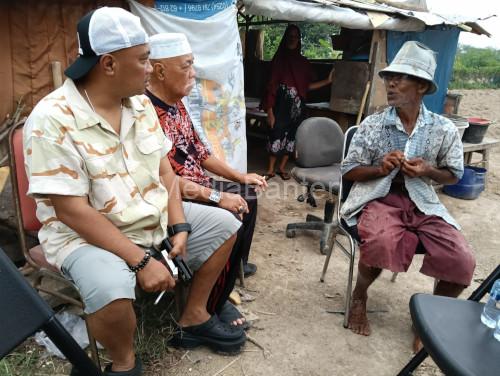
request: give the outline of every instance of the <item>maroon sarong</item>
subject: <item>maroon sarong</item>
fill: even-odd
[[[475,265],[475,258],[471,249],[464,237],[457,229],[439,217],[426,215],[421,212],[410,199],[406,193],[398,193],[390,192],[386,197],[372,201],[364,207],[358,221],[358,231],[361,239],[360,252],[360,262],[368,266],[390,270],[394,272],[407,271],[420,241],[426,252],[420,272],[431,277],[441,280],[466,286],[470,285]]]

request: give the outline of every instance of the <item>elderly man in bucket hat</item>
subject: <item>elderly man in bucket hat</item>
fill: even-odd
[[[104,375],[138,376],[142,373],[140,360],[134,355],[134,335],[136,328],[136,318],[132,304],[136,285],[149,292],[158,292],[173,288],[175,281],[165,266],[153,257],[167,234],[173,246],[169,256],[182,255],[194,273],[184,311],[179,321],[183,326],[182,337],[192,345],[205,344],[220,352],[238,352],[246,339],[243,330],[222,322],[206,308],[209,295],[231,252],[240,222],[225,210],[181,201],[177,178],[166,156],[173,145],[164,135],[153,106],[144,93],[152,68],[149,59],[148,37],[137,17],[121,8],[103,7],[89,13],[78,22],[79,58],[64,72],[68,77],[63,86],[41,100],[26,121],[24,140],[27,174],[29,178],[29,193],[37,200],[37,217],[43,225],[39,233],[39,238],[48,262],[59,268],[64,276],[74,282],[84,302],[90,330],[94,336],[106,349],[113,363],[106,366]],[[75,367],[70,374],[79,375]]]
[[[343,178],[355,182],[340,212],[349,225],[357,225],[358,233],[361,240],[357,282],[353,294],[349,319],[349,328],[357,334],[370,335],[370,328],[366,313],[367,290],[384,268],[396,272],[407,271],[419,243],[423,246],[426,252],[420,272],[439,280],[433,293],[456,298],[471,281],[475,264],[473,252],[459,230],[459,226],[441,203],[431,184],[432,181],[442,184],[455,184],[463,173],[463,149],[458,131],[452,122],[441,116],[427,110],[422,101],[424,95],[434,93],[437,88],[434,78],[436,63],[434,52],[420,42],[410,41],[404,44],[388,67],[378,73],[384,81],[389,105],[385,110],[368,117],[363,121],[353,138],[348,154],[342,164]],[[420,345],[417,337],[414,344],[415,351]]]

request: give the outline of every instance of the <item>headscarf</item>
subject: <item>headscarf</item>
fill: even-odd
[[[271,74],[270,81],[267,88],[267,94],[262,107],[266,109],[273,106],[276,92],[280,84],[285,84],[296,88],[301,98],[306,98],[308,88],[312,78],[312,70],[309,62],[301,53],[301,33],[299,27],[291,23],[286,29],[271,63]],[[287,35],[293,29],[297,30],[299,34],[299,40],[296,48],[293,50],[287,49]]]

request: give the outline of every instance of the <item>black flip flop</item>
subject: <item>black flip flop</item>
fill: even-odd
[[[244,330],[250,329],[250,324],[246,320],[240,325],[232,325],[232,322],[238,319],[246,319],[237,308],[230,302],[226,301],[218,315],[219,319],[223,322],[229,324],[233,326],[240,327]]]
[[[187,327],[177,327],[174,332],[172,338],[169,342],[172,346],[186,348],[194,348],[204,344],[217,352],[232,354],[237,354],[241,352],[241,349],[246,340],[246,336],[242,328],[229,325],[220,321],[217,315],[213,315],[209,320],[201,324]]]
[[[281,177],[282,180],[290,180],[291,176],[288,172],[282,172],[280,171],[276,173]]]
[[[274,176],[275,178],[275,173],[269,174],[267,173],[262,175],[266,181],[267,181],[273,178]]]

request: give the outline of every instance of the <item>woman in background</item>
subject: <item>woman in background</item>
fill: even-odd
[[[298,26],[291,24],[286,29],[283,37],[271,63],[271,70],[270,81],[266,89],[266,93],[262,102],[262,107],[267,113],[267,120],[269,127],[267,149],[270,155],[267,173],[265,174],[266,180],[275,176],[275,167],[278,157],[282,156],[277,173],[284,181],[290,179],[290,175],[286,170],[286,164],[290,155],[294,150],[296,129],[304,118],[305,99],[308,91],[320,88],[331,83],[333,79],[333,68],[327,79],[313,82],[313,71],[310,63],[301,53],[301,34]]]

